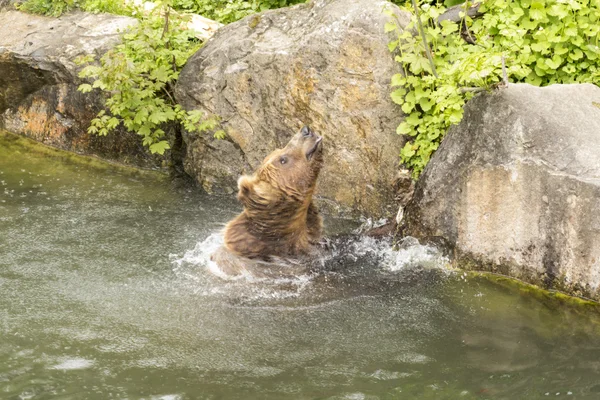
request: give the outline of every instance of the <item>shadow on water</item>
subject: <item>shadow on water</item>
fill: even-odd
[[[444,269],[445,260],[433,249],[407,240],[398,251],[392,251],[388,242],[365,238],[334,242],[319,271],[285,280],[236,279],[227,281],[211,273],[208,256],[221,240],[219,231],[239,210],[237,203],[172,189],[159,174],[139,173],[33,146],[23,139],[0,134],[0,399],[373,399],[600,399],[600,315],[596,308],[573,305],[501,280],[469,275]],[[326,218],[332,232],[346,223]]]

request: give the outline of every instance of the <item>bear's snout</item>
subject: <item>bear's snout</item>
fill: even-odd
[[[309,162],[312,158],[315,153],[320,152],[321,148],[320,144],[321,144],[323,138],[321,136],[315,135],[313,133],[314,143],[309,149],[306,153],[306,157]]]

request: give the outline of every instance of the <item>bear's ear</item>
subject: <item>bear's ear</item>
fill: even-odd
[[[238,189],[239,189],[238,193],[237,198],[242,204],[246,204],[250,197],[252,191],[255,184],[255,178],[252,176],[242,175],[238,180]]]
[[[270,205],[273,200],[273,190],[270,184],[255,176],[249,176],[243,175],[238,180],[238,187],[239,189],[237,198],[245,207],[255,209],[261,209]]]

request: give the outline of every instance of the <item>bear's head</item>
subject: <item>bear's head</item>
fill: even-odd
[[[267,208],[272,211],[278,204],[282,206],[284,202],[291,207],[298,207],[298,203],[304,204],[311,201],[319,173],[323,164],[322,143],[322,137],[313,132],[309,127],[305,126],[290,141],[283,149],[277,149],[267,156],[253,176],[242,176],[238,181],[238,198],[249,211],[258,211]]]

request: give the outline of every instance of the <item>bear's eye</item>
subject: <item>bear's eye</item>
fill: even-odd
[[[280,164],[284,165],[285,164],[288,162],[288,158],[284,156],[281,156],[279,160]]]

